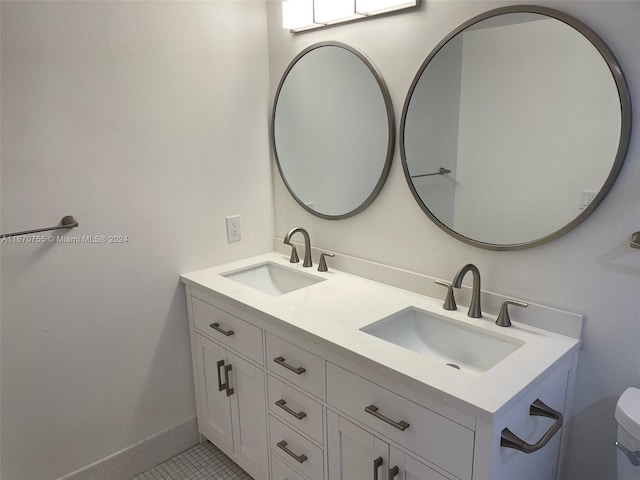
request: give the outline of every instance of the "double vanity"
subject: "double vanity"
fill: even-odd
[[[307,231],[296,227],[275,243],[275,252],[183,275],[189,312],[199,431],[258,480],[561,480],[583,317],[480,290],[480,271],[472,264],[464,265],[450,282],[343,255],[312,252]],[[628,86],[615,56],[593,30],[567,14],[541,6],[512,5],[485,12],[458,26],[433,49],[417,72],[405,98],[398,134],[400,155],[407,184],[418,205],[437,226],[457,240],[479,248],[507,252],[536,247],[568,233],[591,214],[613,186],[625,159],[631,132],[631,107]],[[270,135],[275,163],[287,190],[306,213],[337,222],[364,211],[382,190],[394,156],[396,135],[394,107],[383,76],[364,53],[342,42],[326,41],[306,46],[287,66],[275,93]],[[305,241],[303,262],[290,238],[300,231]]]
[[[440,480],[557,479],[567,427],[579,339],[515,321],[509,329],[495,325],[496,316],[483,313],[481,318],[469,318],[467,307],[445,310],[442,299],[422,295],[331,268],[326,273],[291,262],[288,255],[275,252],[183,275],[186,290],[191,336],[199,431],[256,479],[289,480]]]
[[[451,283],[355,258],[312,251],[307,231],[296,227],[275,243],[275,252],[183,275],[189,312],[199,431],[258,480],[561,480],[583,317],[480,290],[480,271],[472,264],[464,265]],[[434,48],[419,69],[406,95],[398,135],[402,167],[411,193],[428,218],[455,239],[480,248],[500,251],[533,248],[566,234],[591,214],[614,184],[626,156],[631,130],[631,107],[628,87],[616,58],[594,31],[569,15],[544,7],[514,4],[481,14],[458,26]],[[274,97],[270,136],[275,162],[285,186],[304,211],[326,220],[338,221],[362,212],[382,190],[394,156],[396,133],[394,108],[383,76],[365,54],[343,42],[325,41],[306,46],[286,67]],[[303,262],[290,238],[300,232],[305,240]],[[473,289],[461,285],[471,272]]]
[[[547,307],[517,301],[480,289],[480,272],[472,263],[462,267],[451,283],[344,255],[312,254],[306,230],[297,227],[275,243],[275,252],[183,275],[189,312],[199,431],[258,480],[561,480],[583,317]],[[483,13],[458,26],[430,52],[415,76],[405,99],[398,134],[400,155],[407,184],[418,205],[437,226],[456,239],[478,248],[500,251],[537,247],[568,233],[591,214],[613,186],[625,160],[631,132],[631,107],[628,86],[615,56],[593,30],[567,14],[541,6],[513,5]],[[326,220],[339,221],[364,211],[382,190],[394,156],[396,133],[394,108],[384,79],[369,58],[357,49],[341,42],[325,41],[306,46],[285,69],[274,98],[270,137],[275,161],[285,187],[304,211]],[[305,240],[303,262],[290,237],[300,232]],[[472,292],[461,283],[472,275]]]

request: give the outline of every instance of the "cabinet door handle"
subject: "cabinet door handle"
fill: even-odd
[[[395,466],[389,470],[388,475],[388,480],[393,480],[399,473],[399,467],[397,466]]]
[[[279,442],[278,441],[277,446],[290,456],[295,459],[298,463],[304,463],[308,458],[305,454],[297,455],[288,448],[287,447],[287,442],[283,440]]]
[[[559,412],[544,404],[541,400],[537,399],[530,407],[530,416],[542,416],[556,420],[546,433],[534,444],[529,444],[514,434],[507,428],[503,429],[501,433],[501,442],[499,446],[518,450],[528,454],[532,453],[540,449],[546,445],[562,426],[563,422],[563,415]]]
[[[286,401],[283,399],[277,400],[274,404],[285,411],[299,420],[300,420],[306,417],[306,413],[304,411],[296,412],[290,408],[286,406]]]
[[[234,389],[229,386],[230,385],[229,378],[229,373],[232,369],[232,365],[230,364],[224,366],[225,383],[226,395],[227,397],[231,396],[234,392]]]
[[[410,424],[402,420],[397,422],[385,416],[378,412],[378,408],[374,404],[365,407],[365,412],[370,414],[377,418],[394,427],[402,431],[406,430],[410,425]]]
[[[221,328],[220,329],[220,324],[217,322],[209,324],[209,327],[228,337],[234,335],[235,332],[232,330],[225,330]]]
[[[278,364],[299,375],[303,374],[306,370],[305,368],[301,367],[294,367],[286,362],[284,357],[280,356],[277,357],[273,359],[273,361]]]
[[[383,461],[382,457],[377,457],[377,458],[373,460],[373,480],[379,480],[378,472],[383,463]]]
[[[224,389],[228,386],[222,382],[220,368],[221,367],[225,364],[225,360],[219,360],[217,363],[217,373],[218,387],[219,391],[225,390]]]

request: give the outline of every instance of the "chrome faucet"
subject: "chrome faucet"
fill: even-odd
[[[304,240],[305,251],[304,256],[303,267],[311,267],[312,265],[311,252],[310,237],[308,233],[303,227],[297,227],[292,229],[285,235],[284,240],[284,244],[288,245],[292,247],[292,251],[290,259],[290,263],[295,263],[299,262],[299,260],[295,246],[290,243],[290,239],[294,234],[298,232],[302,233]]]
[[[457,273],[452,282],[452,286],[456,288],[461,288],[463,278],[467,272],[471,271],[473,276],[472,295],[471,301],[468,312],[468,316],[474,318],[481,318],[482,316],[480,301],[480,286],[481,282],[480,277],[480,273],[477,267],[472,264],[467,264]]]

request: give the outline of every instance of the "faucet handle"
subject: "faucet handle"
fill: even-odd
[[[497,319],[495,323],[499,326],[504,327],[511,327],[511,321],[510,316],[508,310],[508,305],[513,305],[518,306],[524,308],[528,307],[528,303],[512,300],[508,300],[503,302]]]
[[[299,263],[299,258],[295,245],[291,244],[288,244],[292,247],[291,254],[289,262],[292,263]]]
[[[435,283],[439,285],[443,286],[447,288],[447,294],[443,306],[444,310],[457,310],[457,306],[454,295],[452,284],[440,280],[436,280]]]
[[[335,257],[335,254],[332,254],[324,252],[320,255],[318,270],[320,272],[326,272],[329,270],[328,269],[325,257],[327,256],[330,257]]]

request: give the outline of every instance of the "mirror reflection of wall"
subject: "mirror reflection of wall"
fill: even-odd
[[[311,46],[296,57],[283,76],[274,105],[272,140],[281,174],[292,195],[306,209],[324,218],[341,218],[359,212],[371,202],[381,188],[389,169],[393,151],[394,132],[391,102],[383,82],[371,64],[362,54],[343,44],[329,42]]]
[[[415,82],[403,115],[403,157],[406,173],[415,194],[432,215],[447,228],[466,238],[491,245],[514,245],[534,242],[564,228],[583,212],[585,195],[595,196],[607,182],[624,140],[621,101],[617,83],[604,57],[583,34],[563,21],[542,14],[517,12],[488,17],[453,35],[430,60]],[[438,171],[441,166],[452,172],[442,175],[420,176]]]

